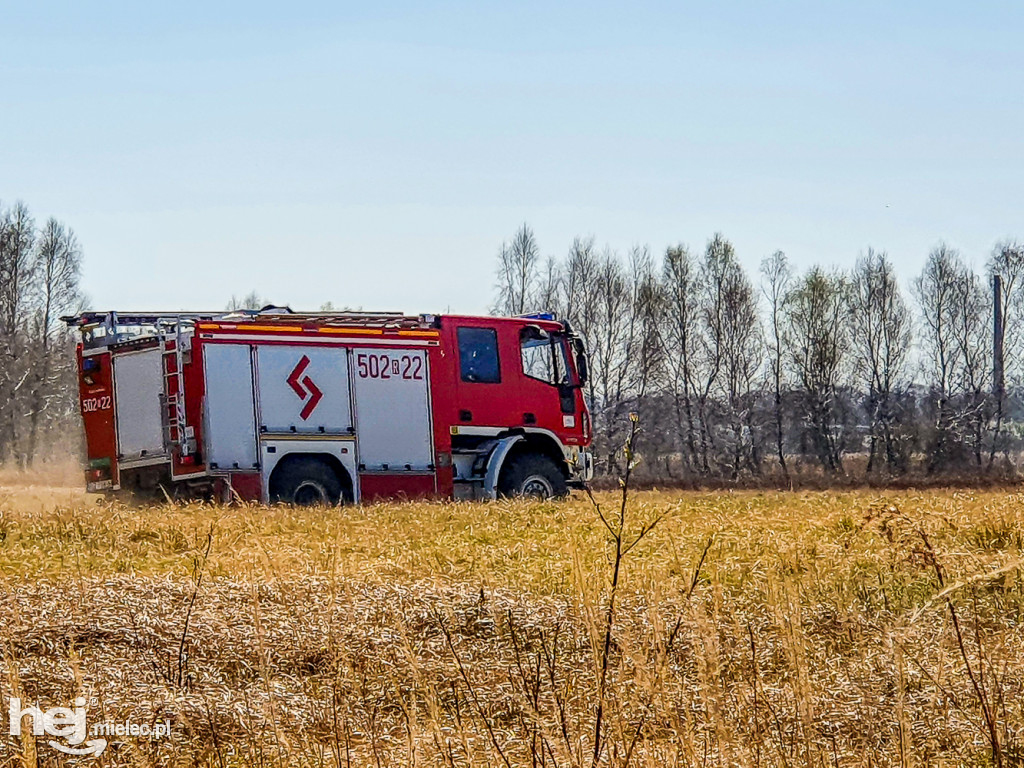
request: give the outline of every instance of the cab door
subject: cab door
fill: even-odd
[[[455,411],[452,423],[457,426],[499,427],[504,428],[521,424],[522,416],[517,388],[519,377],[518,340],[514,329],[503,323],[489,323],[486,319],[453,318],[452,338],[457,354],[455,365]]]
[[[520,330],[518,342],[520,387],[522,408],[520,424],[549,430],[560,435],[565,431],[575,431],[580,424],[579,387],[573,386],[574,376],[569,364],[569,352],[564,335],[545,331],[535,326],[526,326]]]

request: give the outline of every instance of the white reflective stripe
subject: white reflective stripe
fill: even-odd
[[[165,455],[158,455],[160,456],[129,459],[123,459],[118,462],[118,469],[131,469],[141,467],[152,466],[161,464],[170,463],[170,458]]]
[[[453,426],[451,434],[454,435],[479,436],[493,436],[503,432],[508,431],[509,427],[485,426]]]
[[[203,477],[207,477],[213,474],[212,472],[200,471],[198,472],[190,472],[182,474],[173,474],[172,477],[175,480],[183,480]]]

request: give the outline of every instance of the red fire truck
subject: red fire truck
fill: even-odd
[[[494,498],[500,496],[558,497],[592,476],[591,425],[581,389],[588,373],[584,344],[567,323],[544,314],[511,318],[380,313],[296,313],[287,308],[268,307],[263,310],[226,313],[155,313],[89,312],[63,320],[80,331],[78,350],[81,407],[87,443],[87,486],[90,491],[164,491],[172,495],[308,504],[331,504],[400,497]]]

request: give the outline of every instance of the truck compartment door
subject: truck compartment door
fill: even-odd
[[[352,375],[354,384],[358,455],[361,469],[368,471],[433,471],[433,458],[428,380],[427,352],[416,349],[373,349],[357,348],[352,351]]]
[[[121,463],[165,455],[161,414],[161,396],[163,392],[162,357],[160,350],[155,348],[143,351],[119,354],[113,357],[113,367],[118,453]]]
[[[251,348],[246,344],[218,344],[204,344],[205,396],[205,429],[208,466],[212,469],[251,469],[258,466]]]
[[[263,345],[258,347],[257,356],[259,391],[259,432],[270,434],[292,433],[299,434],[351,434],[352,422],[349,389],[347,349],[339,347],[328,348],[315,346],[281,345]]]

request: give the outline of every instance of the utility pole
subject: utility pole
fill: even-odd
[[[1004,334],[1002,304],[1002,285],[1001,276],[997,274],[992,277],[993,301],[993,392],[1001,409],[1004,393],[1004,367],[1003,348]]]

